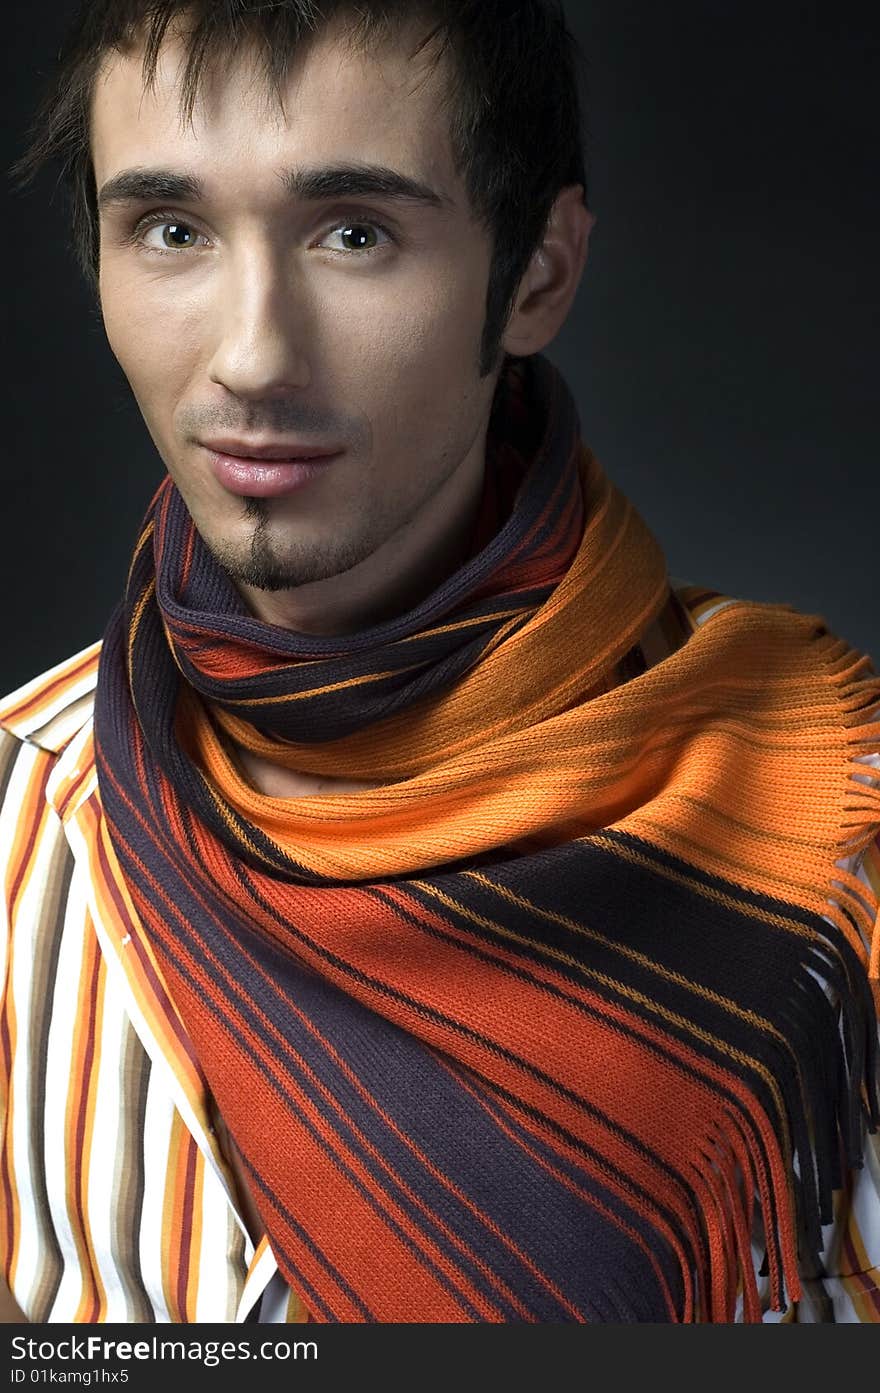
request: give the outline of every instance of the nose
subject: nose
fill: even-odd
[[[255,399],[285,394],[308,386],[311,378],[307,348],[309,314],[299,277],[281,253],[267,247],[243,249],[228,260],[217,285],[218,300],[215,306],[216,342],[209,366],[209,377],[238,397]]]

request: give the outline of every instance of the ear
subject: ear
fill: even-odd
[[[536,250],[520,283],[512,311],[502,341],[503,350],[515,356],[526,356],[540,351],[554,338],[567,316],[579,284],[586,260],[589,235],[596,218],[583,204],[583,185],[571,185],[562,190],[553,205],[542,242]]]

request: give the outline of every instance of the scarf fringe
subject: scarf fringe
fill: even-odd
[[[876,1076],[877,1046],[870,992],[855,953],[829,936],[827,944],[809,949],[800,962],[802,975],[784,1008],[794,1066],[776,1070],[785,1110],[775,1127],[752,1092],[728,1101],[722,1118],[713,1123],[693,1162],[694,1200],[704,1228],[705,1248],[698,1260],[697,1299],[701,1320],[734,1321],[738,1294],[742,1294],[742,1320],[760,1322],[762,1310],[753,1259],[752,1229],[756,1203],[766,1245],[770,1307],[778,1312],[801,1297],[798,1242],[813,1257],[822,1251],[821,1225],[832,1221],[832,1191],[840,1186],[840,1141],[850,1167],[861,1165],[861,1104],[865,1101],[873,1131],[877,1127],[878,1108]],[[840,1023],[824,988],[828,985],[840,1000]]]
[[[866,763],[866,757],[880,750],[880,675],[875,671],[871,657],[853,648],[847,641],[826,636],[828,643],[826,655],[828,676],[844,716],[845,738],[849,754],[845,766],[846,776],[838,848],[841,857],[862,853],[878,834],[880,822],[880,770]],[[826,894],[836,912],[831,916],[853,945],[867,971],[876,1015],[880,1017],[880,900],[866,883],[836,867]],[[877,1125],[876,1100],[871,1111],[872,1122]]]
[[[832,1221],[832,1191],[840,1186],[840,1141],[849,1167],[862,1165],[864,1112],[871,1133],[880,1126],[877,1020],[880,1009],[880,902],[868,884],[850,871],[833,865],[818,911],[839,932],[806,954],[801,966],[808,975],[802,995],[787,1003],[803,1109],[800,1119],[789,1118],[798,1165],[791,1173],[802,1239],[815,1254],[821,1251],[821,1225]],[[841,860],[865,849],[877,835],[880,822],[880,771],[866,763],[866,757],[880,751],[880,681],[870,657],[824,631],[818,636],[825,647],[826,673],[843,716],[845,754],[842,804],[836,853]],[[785,1282],[792,1299],[799,1299],[799,1281],[796,1268],[789,1267]],[[772,1291],[772,1309],[782,1310],[780,1290]],[[828,987],[839,1004],[839,1021],[827,994]],[[775,1246],[768,1238],[768,1259],[772,1272]],[[822,1000],[829,1012],[822,1029]]]
[[[750,1117],[725,1108],[724,1118],[712,1123],[691,1164],[691,1182],[703,1229],[704,1251],[696,1270],[698,1322],[727,1323],[735,1321],[738,1296],[742,1295],[742,1321],[760,1324],[762,1309],[752,1249],[752,1235],[756,1192],[767,1245],[771,1306],[782,1311],[786,1288],[794,1301],[800,1297],[790,1200],[781,1152],[766,1118]],[[762,1141],[770,1144],[769,1164]],[[786,1202],[780,1205],[780,1186]]]
[[[715,1323],[733,1321],[738,1292],[743,1292],[743,1317],[745,1321],[761,1321],[760,1301],[751,1250],[751,1229],[754,1207],[753,1188],[742,1183],[742,1177],[749,1174],[749,1157],[738,1128],[734,1126],[728,1139],[720,1128],[712,1131],[703,1155],[715,1182],[713,1197],[720,1226],[720,1246],[716,1248],[716,1260],[709,1291],[708,1319]]]
[[[728,1264],[726,1279],[728,1296],[724,1314],[725,1322],[735,1319],[735,1303],[738,1292],[743,1292],[743,1320],[747,1323],[759,1323],[761,1319],[761,1308],[751,1249],[751,1228],[754,1205],[749,1195],[744,1196],[745,1203],[740,1202],[742,1169],[743,1160],[726,1155],[720,1137],[715,1139],[715,1156],[724,1189],[725,1212],[729,1214],[734,1227],[735,1243],[728,1248]]]

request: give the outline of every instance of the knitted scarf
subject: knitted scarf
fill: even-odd
[[[874,899],[838,862],[868,841],[880,821],[880,793],[858,760],[877,744],[880,681],[866,658],[791,606],[720,601],[661,661],[646,661],[638,643],[672,603],[663,555],[648,528],[583,444],[569,391],[544,358],[509,367],[498,389],[487,454],[487,495],[498,514],[458,571],[407,614],[348,637],[307,636],[258,621],[206,549],[170,479],[158,489],[133,555],[126,595],[105,633],[94,721],[100,793],[118,866],[209,1087],[238,1147],[279,1268],[318,1322],[544,1322],[731,1321],[739,1295],[745,1320],[762,1318],[750,1236],[763,1232],[772,1306],[800,1296],[799,1261],[815,1259],[843,1168],[860,1164],[863,1126],[877,1127]],[[364,791],[285,799],[257,793],[237,770],[232,741],[289,767],[372,782]]]

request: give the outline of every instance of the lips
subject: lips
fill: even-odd
[[[331,457],[341,452],[341,446],[331,446],[323,447],[298,441],[286,441],[255,443],[229,438],[202,441],[203,446],[216,454],[245,461],[295,462],[314,460]]]
[[[264,446],[259,454],[242,455],[229,453],[212,445],[205,445],[211,470],[217,480],[226,491],[240,497],[272,498],[288,494],[305,487],[310,481],[326,474],[341,454],[341,450],[333,452],[296,444]],[[280,452],[292,449],[302,452],[295,455]],[[244,448],[236,442],[237,449]]]

